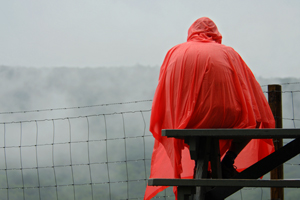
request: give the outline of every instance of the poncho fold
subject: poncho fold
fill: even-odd
[[[204,17],[195,21],[189,29],[187,42],[177,45],[168,51],[160,70],[159,80],[153,100],[150,122],[150,130],[155,139],[151,163],[151,167],[150,178],[193,178],[194,161],[190,160],[189,147],[181,139],[168,138],[161,136],[161,129],[186,129],[231,128],[243,129],[248,128],[274,128],[275,124],[273,116],[265,96],[260,86],[249,68],[238,53],[232,48],[221,44],[222,36],[219,32],[214,22],[208,18]],[[242,171],[268,155],[274,151],[273,143],[271,139],[253,139],[242,151],[235,160],[235,165],[238,171]],[[146,200],[150,199],[167,187],[161,187],[147,186],[144,198]],[[232,140],[220,140],[220,151],[222,157],[230,147]],[[174,190],[176,195],[176,186]]]

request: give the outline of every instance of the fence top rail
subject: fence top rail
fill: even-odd
[[[300,188],[300,180],[276,180],[244,179],[149,179],[148,181],[148,185],[153,186],[186,186],[190,187],[201,186],[208,186],[229,187],[241,186],[244,187],[277,187],[296,188]]]
[[[196,137],[213,137],[221,139],[229,139],[245,137],[254,139],[257,138],[295,138],[300,137],[300,129],[282,129],[276,128],[274,129],[163,129],[162,132],[162,136],[173,137],[177,138]]]

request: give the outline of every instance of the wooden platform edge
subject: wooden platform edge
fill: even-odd
[[[246,137],[256,139],[261,138],[259,139],[276,138],[295,138],[300,137],[300,129],[286,129],[277,128],[273,129],[163,129],[162,132],[162,136],[173,137],[177,138],[192,137],[218,137],[218,139],[231,139],[241,137]]]
[[[148,185],[151,186],[173,186],[198,187],[202,186],[207,187],[234,187],[238,186],[247,187],[273,187],[294,188],[300,188],[300,180],[270,180],[250,179],[149,179],[148,181]]]

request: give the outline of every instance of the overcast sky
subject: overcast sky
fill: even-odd
[[[223,37],[223,44],[233,47],[243,58],[256,76],[268,77],[300,77],[300,0],[285,1],[281,0],[243,0],[209,1],[191,0],[187,1],[179,0],[47,0],[1,0],[0,15],[0,65],[12,66],[53,67],[65,66],[70,67],[131,66],[138,64],[148,66],[160,66],[166,53],[172,46],[186,41],[188,27],[197,19],[204,16],[211,18],[217,25]]]

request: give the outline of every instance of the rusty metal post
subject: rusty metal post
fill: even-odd
[[[281,85],[268,85],[268,98],[269,104],[275,119],[275,128],[282,128],[282,92]],[[284,200],[284,192],[283,188],[271,188],[271,200]],[[275,169],[271,171],[271,179],[282,179],[284,178],[283,173],[283,165],[280,165]],[[274,138],[273,140],[275,148],[275,151],[282,147],[283,145],[283,139],[281,138]]]

